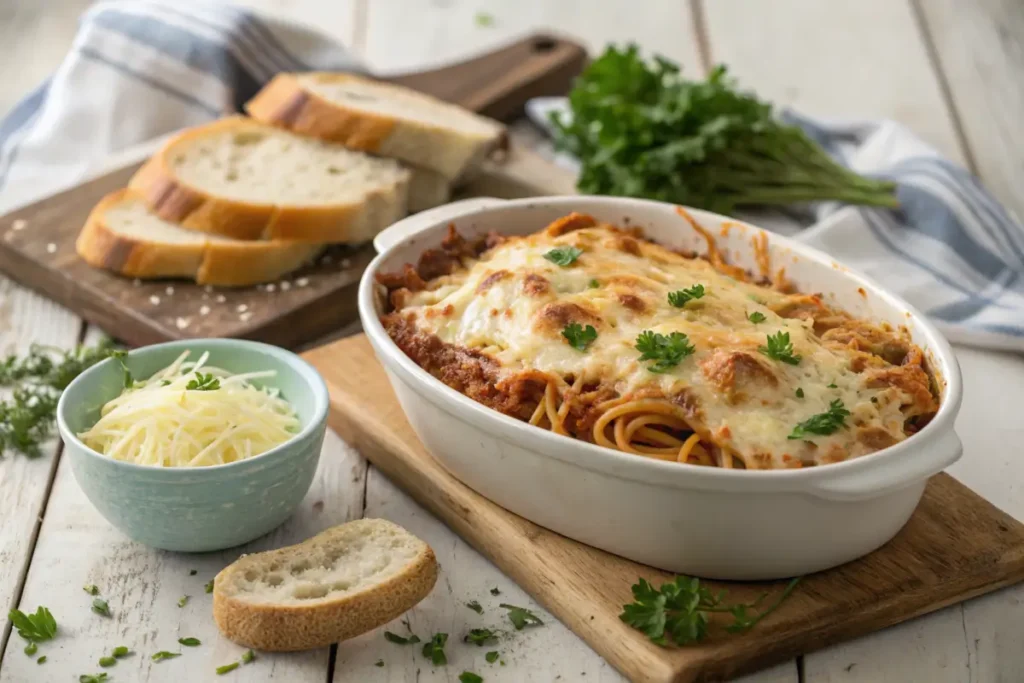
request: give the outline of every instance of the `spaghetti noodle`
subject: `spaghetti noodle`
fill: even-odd
[[[540,428],[638,456],[692,465],[753,469],[789,468],[831,463],[869,453],[906,438],[934,414],[939,400],[918,348],[896,329],[857,319],[824,303],[820,297],[793,293],[781,270],[771,282],[767,240],[760,233],[752,240],[759,278],[727,263],[711,234],[682,209],[678,211],[707,244],[707,258],[685,256],[643,239],[638,232],[600,224],[588,215],[572,214],[529,236],[495,236],[469,243],[452,229],[440,248],[425,251],[417,266],[377,277],[388,292],[392,310],[381,318],[391,338],[418,364],[446,384],[488,406]]]

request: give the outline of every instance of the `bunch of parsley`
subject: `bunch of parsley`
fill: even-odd
[[[650,198],[731,214],[739,207],[754,205],[779,205],[818,200],[836,200],[849,203],[896,207],[893,183],[862,177],[837,164],[798,128],[782,124],[773,117],[771,106],[752,94],[739,91],[723,66],[716,67],[705,81],[684,80],[677,65],[659,56],[646,63],[634,44],[622,49],[611,46],[582,73],[570,94],[571,120],[553,116],[559,146],[575,155],[583,163],[577,189],[586,193]]]

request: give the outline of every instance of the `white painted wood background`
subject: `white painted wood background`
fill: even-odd
[[[611,41],[633,41],[676,60],[696,74],[715,62],[726,62],[743,83],[776,102],[818,115],[891,117],[911,127],[951,157],[971,166],[1006,205],[1024,216],[1024,5],[1020,0],[707,0],[248,0],[243,4],[317,25],[347,43],[379,72],[412,70],[466,56],[531,29],[552,29],[574,36],[595,52]],[[122,643],[138,653],[109,670],[115,681],[191,682],[213,680],[288,683],[452,682],[465,668],[479,672],[490,683],[530,681],[621,681],[622,677],[557,621],[501,646],[507,667],[486,665],[478,648],[449,645],[450,666],[433,670],[415,650],[387,643],[377,631],[332,649],[287,656],[264,656],[236,673],[216,678],[214,668],[237,658],[242,649],[217,636],[203,584],[240,551],[193,557],[154,551],[130,542],[110,527],[86,501],[53,442],[44,458],[6,457],[0,461],[0,606],[50,606],[60,624],[62,637],[39,648],[49,659],[42,667],[21,652],[24,642],[5,627],[1,638],[0,683],[76,681],[78,674],[98,672],[97,658]],[[1024,588],[1005,590],[827,650],[817,652],[743,679],[747,683],[1017,683],[1024,680]],[[416,633],[448,632],[455,642],[468,628],[499,625],[502,618],[487,590],[498,585],[509,602],[535,607],[528,597],[462,541],[404,495],[335,436],[328,436],[317,480],[295,518],[246,550],[258,550],[298,541],[323,528],[361,515],[384,516],[405,526],[432,544],[444,569],[436,590],[408,616]],[[1021,407],[1024,403],[1024,360],[1016,355],[957,348],[967,388],[959,428],[966,454],[951,473],[1017,518],[1024,519]],[[0,0],[0,112],[5,111],[58,64],[71,41],[86,0]],[[75,315],[0,278],[0,351],[26,348],[32,340],[68,347],[87,332]],[[178,650],[176,639],[187,635],[204,641],[175,660],[152,664],[147,655],[158,649]],[[110,620],[92,614],[82,584],[98,584],[115,614]],[[487,609],[481,617],[462,605],[478,598]],[[481,12],[494,18],[490,27],[474,21]],[[176,605],[181,595],[192,596],[184,609]]]

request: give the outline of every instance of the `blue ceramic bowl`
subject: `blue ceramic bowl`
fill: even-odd
[[[107,458],[87,446],[75,436],[95,424],[102,406],[122,392],[124,375],[117,361],[109,359],[83,372],[64,391],[57,408],[57,422],[75,478],[91,502],[109,522],[136,541],[160,549],[191,552],[218,550],[243,544],[271,531],[292,514],[310,487],[317,466],[325,432],[328,403],[327,387],[315,369],[296,355],[281,348],[255,342],[230,339],[205,339],[169,342],[130,351],[125,362],[135,377],[146,378],[170,364],[185,350],[191,350],[190,360],[195,360],[204,352],[210,352],[209,364],[236,373],[274,369],[277,374],[265,384],[279,388],[283,397],[295,407],[302,429],[288,442],[250,459],[223,465],[193,468],[166,468],[138,465]]]

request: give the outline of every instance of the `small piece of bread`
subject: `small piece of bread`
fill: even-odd
[[[431,591],[439,572],[434,553],[428,545],[397,525],[381,519],[363,519],[333,527],[299,544],[267,552],[244,556],[220,572],[214,580],[213,616],[223,636],[241,645],[267,651],[292,651],[319,648],[347,639],[387,623],[413,607]]]
[[[141,278],[182,278],[193,279],[200,284],[223,286],[246,286],[275,280],[307,263],[323,248],[319,245],[302,242],[268,241],[241,241],[186,230],[155,215],[140,198],[125,188],[107,195],[92,210],[76,242],[76,249],[80,257],[92,266],[113,271],[128,277]]]
[[[451,183],[446,177],[432,170],[405,164],[411,174],[410,179],[408,197],[408,208],[410,212],[417,212],[427,210],[448,203],[451,197]]]
[[[130,180],[129,187],[140,194],[158,216],[192,230],[243,240],[278,239],[324,243],[362,243],[406,215],[410,172],[391,159],[382,159],[335,144],[295,134],[239,116],[230,117],[184,131],[167,142]]]
[[[404,87],[376,81],[345,73],[314,72],[294,74],[277,74],[246,106],[246,111],[255,119],[300,133],[437,171],[450,180],[455,180],[479,164],[504,139],[504,126],[460,107]]]

